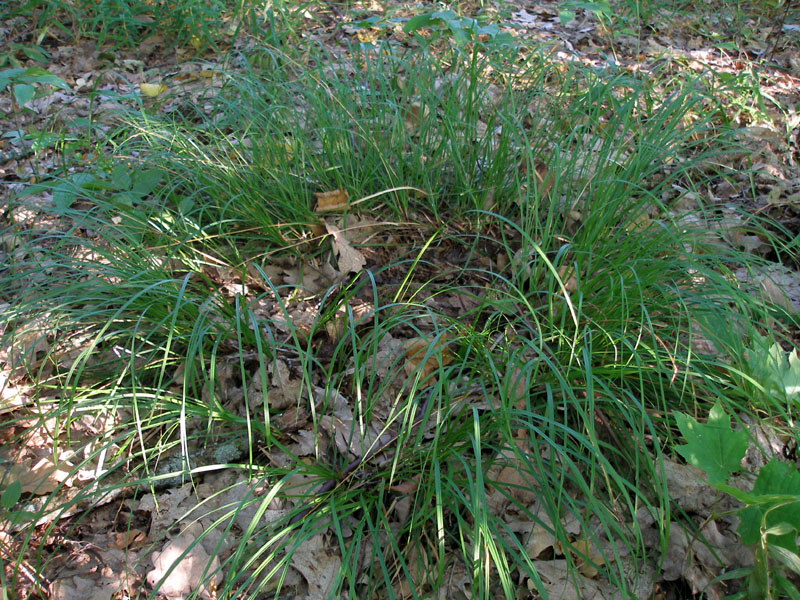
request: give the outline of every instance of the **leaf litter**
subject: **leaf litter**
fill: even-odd
[[[213,597],[220,581],[219,558],[232,551],[228,527],[207,516],[189,525],[185,515],[234,504],[250,493],[255,500],[267,494],[265,486],[229,469],[195,474],[197,480],[135,497],[123,493],[93,507],[83,544],[94,547],[67,570],[62,556],[50,568],[52,598],[108,598],[124,590],[134,598],[140,585],[164,581],[159,591],[170,598],[184,598],[194,591],[201,597]],[[400,451],[390,443],[392,404],[412,376],[424,380],[454,360],[445,337],[413,336],[406,332],[385,333],[374,349],[378,375],[389,379],[375,412],[383,417],[367,419],[357,410],[357,399],[327,389],[323,381],[304,382],[295,355],[273,360],[265,373],[251,371],[247,382],[237,381],[234,368],[222,369],[217,384],[226,403],[240,406],[247,390],[249,417],[256,419],[264,397],[281,413],[273,417],[296,455],[325,461],[334,450],[353,461],[361,461],[377,446],[389,454]],[[339,306],[330,320],[324,322],[317,301],[254,296],[254,291],[265,290],[263,275],[276,287],[285,286],[313,297],[359,273],[371,259],[358,245],[376,233],[387,237],[398,255],[398,236],[382,231],[383,224],[350,212],[338,221],[324,214],[322,224],[331,244],[332,261],[267,263],[256,269],[247,268],[247,282],[232,270],[216,269],[208,274],[226,296],[247,298],[257,316],[284,335],[300,335],[318,348],[340,339],[349,320],[368,321],[377,309],[366,298]],[[573,550],[565,550],[553,536],[551,517],[537,509],[536,492],[511,456],[507,465],[489,473],[508,493],[493,492],[488,503],[524,541],[525,547],[552,598],[613,598],[588,563],[603,564],[605,548],[595,548],[589,540],[603,537],[584,530],[567,514],[562,524],[573,540]],[[703,524],[702,534],[717,550],[713,554],[697,535],[672,522],[662,573],[642,575],[641,597],[646,597],[658,576],[667,581],[682,578],[701,591],[724,566],[747,565],[725,519],[709,520],[718,507],[702,477],[689,467],[664,461],[665,476],[672,500]],[[165,51],[163,41],[152,39],[142,46],[139,60],[119,52],[110,63],[125,70],[129,83],[111,82],[101,70],[101,51],[89,45],[59,47],[51,70],[79,90],[100,81],[98,90],[122,98],[135,85],[148,97],[166,96],[164,112],[177,109],[180,93],[199,97],[219,81]],[[97,460],[80,461],[80,445],[103,431],[101,424],[82,422],[70,424],[72,449],[61,448],[56,463],[47,442],[53,422],[33,419],[13,426],[28,433],[26,450],[10,459],[15,466],[11,475],[33,499],[64,490],[57,504],[69,502],[74,485],[89,485],[102,469]],[[771,130],[750,126],[741,131],[753,150],[741,160],[754,160],[756,197],[746,197],[743,182],[709,191],[712,197],[773,215],[797,231],[799,176],[791,160],[785,161],[786,143]],[[514,7],[509,26],[524,29],[531,38],[553,43],[553,53],[594,66],[602,63],[603,29],[587,16],[561,24],[556,2]],[[341,560],[329,529],[308,538],[294,554],[285,585],[310,598],[326,597]],[[20,380],[19,367],[35,370],[53,347],[44,318],[43,327],[16,331],[17,343],[4,358],[3,410],[14,408],[10,394]],[[696,45],[704,42],[671,20],[671,31],[649,37],[644,51],[652,60],[673,51],[702,69],[709,65],[735,72],[740,68]],[[744,285],[791,313],[799,310],[797,269],[777,264],[759,273],[735,273]],[[89,99],[67,93],[32,101],[33,114],[46,115],[65,107],[78,119],[89,115]],[[729,221],[720,225],[722,243],[740,244],[756,253],[765,251],[757,237],[736,234],[747,229],[736,206]],[[480,296],[450,291],[426,300],[446,314],[461,315],[479,304]],[[179,69],[180,88],[151,81],[143,63],[158,58]],[[4,159],[0,173],[7,181],[22,182],[34,176],[33,164],[28,157]],[[420,584],[433,562],[426,549],[413,546],[405,557],[413,581]],[[445,572],[446,598],[469,593],[468,575],[455,563]],[[324,213],[347,210],[349,198],[345,190],[317,193],[317,211]],[[261,520],[277,521],[289,514],[292,499],[276,496],[261,514]],[[568,577],[566,553],[577,551],[587,559],[580,572],[579,597]],[[403,109],[404,126],[414,130],[432,109],[418,101]],[[641,69],[631,58],[641,46],[621,37],[616,48],[623,68]],[[319,18],[321,29],[309,32],[329,44],[342,43],[332,32],[333,17],[327,11]],[[237,534],[247,533],[257,513],[255,501],[234,517]],[[98,122],[112,122],[120,101],[100,101],[92,110]],[[327,408],[316,433],[308,429],[309,417],[305,405]],[[662,527],[655,516],[640,510],[642,529]],[[117,510],[144,522],[135,529],[111,515]],[[568,207],[576,230],[586,217],[580,205]],[[39,159],[38,168],[53,168],[55,152],[48,149]],[[536,175],[546,194],[552,181],[544,165]],[[312,489],[317,483],[300,475],[290,483],[297,488]],[[415,482],[396,483],[396,491],[410,499]],[[591,152],[579,157],[588,174],[596,167]],[[781,92],[792,90],[791,74],[773,84]],[[194,470],[241,459],[235,455],[229,460],[190,465]],[[400,597],[410,597],[410,589],[398,583],[394,591]],[[508,495],[526,511],[512,510]],[[401,521],[407,513],[398,507],[394,515]],[[29,254],[36,250],[17,247],[10,250]],[[675,203],[689,192],[676,190]],[[525,581],[528,591],[535,593],[533,582]],[[570,288],[572,274],[562,273]],[[392,255],[377,258],[391,263]],[[278,463],[287,457],[269,456]],[[7,445],[2,457],[9,461]]]

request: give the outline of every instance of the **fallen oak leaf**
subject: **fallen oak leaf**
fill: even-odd
[[[342,273],[358,272],[363,268],[366,263],[366,259],[361,252],[352,247],[342,231],[335,226],[326,222],[325,225],[327,231],[333,238],[333,248],[337,261],[339,269]]]
[[[404,365],[404,371],[408,377],[418,368],[420,369],[420,377],[423,381],[440,366],[444,367],[453,362],[453,354],[447,347],[449,336],[443,335],[434,341],[427,336],[421,336],[407,340],[403,346],[406,358]],[[429,354],[427,349],[433,345]]]
[[[325,329],[331,343],[337,342],[342,336],[349,324],[348,305],[352,314],[352,324],[356,325],[363,322],[367,318],[374,314],[374,310],[372,304],[355,299],[351,299],[347,304],[348,306],[342,305],[338,308],[332,319],[325,323]]]

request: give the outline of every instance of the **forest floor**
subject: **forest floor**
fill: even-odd
[[[266,247],[260,262],[209,255],[197,270],[205,285],[232,307],[246,301],[253,319],[271,324],[273,336],[288,340],[265,365],[259,341],[242,350],[248,327],[231,318],[234,344],[213,346],[211,385],[196,388],[198,399],[217,402],[232,432],[263,418],[256,398],[269,396],[272,438],[246,445],[223,428],[202,443],[207,414],[186,415],[186,405],[130,436],[153,441],[178,464],[157,473],[182,472],[181,456],[192,454],[192,482],[165,478],[137,489],[114,471],[95,489],[106,455],[91,452],[111,439],[133,408],[126,407],[109,426],[109,409],[53,417],[46,408],[62,402],[68,385],[93,389],[78,378],[104,360],[128,362],[125,345],[104,348],[76,322],[41,324],[59,308],[56,296],[49,311],[29,294],[61,279],[60,238],[81,237],[99,256],[108,241],[97,236],[91,194],[127,195],[134,207],[181,173],[137,169],[123,176],[114,167],[139,157],[129,139],[170,134],[130,121],[132,112],[172,121],[192,110],[219,109],[210,98],[253,66],[238,59],[264,44],[255,33],[230,23],[179,35],[156,30],[126,46],[119,30],[70,21],[43,28],[34,9],[0,21],[0,179],[4,290],[0,290],[4,347],[0,347],[0,464],[4,469],[0,553],[6,597],[99,600],[148,597],[156,587],[161,597],[256,597],[349,597],[367,588],[374,597],[473,598],[481,557],[463,565],[452,541],[404,545],[423,495],[419,476],[400,473],[402,444],[429,443],[482,423],[515,386],[528,385],[534,398],[552,393],[530,379],[497,385],[495,398],[470,373],[453,385],[450,429],[440,429],[428,402],[447,387],[440,380],[470,352],[450,345],[473,314],[483,324],[496,275],[509,272],[523,243],[500,221],[471,246],[460,244],[478,228],[467,219],[409,207],[401,216],[357,209],[372,196],[330,181],[309,194],[308,214],[317,219],[309,237],[279,234],[314,255],[279,256]],[[508,34],[528,58],[539,52],[558,72],[619,73],[645,83],[654,103],[667,103],[675,73],[711,74],[710,96],[719,98],[719,121],[735,132],[736,152],[721,155],[725,177],[709,176],[691,191],[678,183],[659,191],[659,202],[716,215],[710,236],[758,261],[759,269],[729,267],[741,289],[789,316],[776,336],[787,352],[800,342],[800,118],[800,27],[796,10],[760,16],[722,2],[650,10],[647,22],[598,2],[567,13],[563,2],[452,3],[452,13],[430,13],[441,6],[377,1],[309,4],[291,15],[291,43],[321,48],[346,63],[354,47],[415,49],[436,34],[442,53],[463,34],[476,34],[480,42]],[[637,525],[643,558],[628,593],[658,600],[725,596],[742,583],[715,579],[728,571],[752,571],[754,550],[741,544],[726,503],[701,473],[642,433],[642,444],[659,458],[674,522],[669,533],[653,514],[627,507]],[[602,568],[627,563],[594,516],[564,512],[555,528],[531,476],[511,454],[485,470],[487,479],[508,485],[485,488],[484,510],[516,536],[534,569],[509,568],[510,584],[487,574],[486,597],[575,598],[623,597]],[[388,470],[383,518],[367,526],[351,512],[306,531],[283,563],[277,553],[262,565],[244,560],[259,551],[246,544],[260,518],[289,527],[309,517],[312,499],[347,486],[354,497]],[[773,456],[794,459],[791,437],[741,416],[765,456],[748,455],[753,475]],[[160,388],[186,399],[189,363],[158,358],[152,368]],[[428,394],[418,415],[406,415],[407,438],[393,426],[394,402],[410,389]],[[281,496],[253,474],[254,464],[281,469],[299,500]],[[564,319],[579,282],[545,249],[568,308],[549,312]],[[378,378],[354,381],[366,354],[343,347],[350,332],[371,349]],[[409,137],[437,113],[413,102],[399,113]],[[588,208],[570,208],[560,234],[577,240],[588,228]],[[548,165],[530,161],[518,169],[546,193],[555,180]],[[366,424],[353,403],[368,382],[379,397]],[[599,407],[589,418],[610,445],[620,433]],[[476,512],[467,517],[443,507],[439,522],[477,528]],[[381,539],[395,558],[380,567],[363,567]],[[487,347],[525,337],[519,326],[480,339]],[[17,307],[27,302],[39,309],[37,329],[24,328]],[[298,471],[292,461],[328,463],[328,476]],[[361,329],[379,312],[386,334],[372,338]],[[413,301],[423,316],[402,318],[388,308]],[[338,574],[349,568],[369,574],[342,585]],[[146,260],[178,261],[179,256],[150,249]],[[421,14],[435,15],[413,32],[402,27]],[[226,521],[219,516],[244,497],[251,500]],[[392,543],[371,530],[383,528],[403,533]],[[342,544],[361,535],[371,540],[355,551]],[[114,437],[114,456],[137,452]],[[98,170],[112,175],[86,183],[79,175]],[[416,182],[407,184],[410,197],[431,195]],[[482,196],[478,210],[495,211],[494,198]],[[92,265],[106,265],[129,256],[109,254]],[[351,276],[364,270],[375,273],[370,284]],[[493,123],[482,106],[476,128]],[[259,569],[276,570],[259,589]],[[385,590],[377,592],[367,578],[385,579]],[[325,312],[325,302],[340,295],[345,301]],[[320,239],[328,240],[329,254],[316,252]],[[304,296],[286,292],[301,281]],[[359,423],[362,447],[352,440]],[[107,221],[125,224],[125,212]],[[172,269],[180,283],[184,266]],[[324,365],[309,376],[310,363]],[[446,237],[436,238],[446,220]]]

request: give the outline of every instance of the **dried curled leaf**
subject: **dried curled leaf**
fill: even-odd
[[[363,268],[366,263],[366,259],[361,252],[352,247],[342,231],[335,226],[326,222],[325,224],[327,232],[333,236],[333,248],[337,261],[339,270],[343,273],[358,272]]]
[[[406,358],[404,370],[409,377],[419,368],[421,379],[425,379],[438,368],[451,364],[454,356],[447,346],[450,336],[443,335],[434,341],[428,335],[409,339],[403,346]]]
[[[161,94],[167,90],[167,86],[163,84],[140,83],[140,91],[142,95],[150,97],[156,97]]]
[[[342,210],[347,208],[349,197],[347,190],[337,189],[332,191],[322,192],[318,192],[314,194],[317,200],[316,212]]]

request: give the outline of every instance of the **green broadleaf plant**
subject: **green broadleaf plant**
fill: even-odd
[[[26,69],[20,68],[6,69],[0,72],[0,92],[5,91],[9,86],[12,88],[15,102],[17,106],[21,108],[25,104],[34,98],[36,90],[34,84],[45,84],[54,86],[69,91],[70,89],[69,85],[60,78],[39,67],[30,67]]]
[[[746,356],[746,364],[750,375],[763,386],[765,395],[770,398],[781,400],[785,399],[787,406],[800,405],[800,355],[796,349],[787,355],[778,343],[771,344],[767,338],[762,337],[754,340],[752,348],[748,349]]]
[[[707,424],[701,424],[689,417],[680,413],[675,414],[678,427],[688,443],[675,448],[689,463],[704,470],[707,474],[711,485],[723,484],[730,474],[740,469],[740,462],[747,449],[748,441],[747,432],[743,430],[733,431],[730,426],[730,416],[725,414],[721,403],[718,399],[711,410]]]
[[[689,416],[675,412],[676,422],[687,443],[675,448],[688,462],[706,472],[711,486],[734,497],[745,505],[737,512],[741,522],[737,531],[745,545],[756,545],[754,565],[749,579],[748,598],[773,598],[790,583],[780,575],[780,565],[770,567],[770,558],[774,558],[787,569],[800,560],[797,543],[800,520],[800,472],[797,468],[774,457],[759,471],[751,493],[725,483],[730,475],[740,470],[740,462],[747,450],[749,437],[745,429],[735,430],[731,428],[729,415],[724,413],[721,403],[718,399],[711,410],[706,424],[702,424]],[[773,587],[769,582],[777,582]]]

